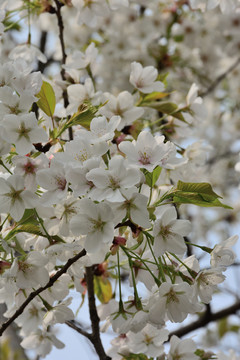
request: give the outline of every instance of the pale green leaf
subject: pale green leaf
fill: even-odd
[[[112,287],[110,281],[102,276],[94,276],[94,290],[97,297],[101,303],[108,303],[112,298]]]
[[[37,103],[37,104],[42,111],[47,115],[51,117],[53,117],[55,109],[56,104],[56,100],[54,91],[51,85],[47,82],[43,81],[43,83],[40,92],[36,95],[39,99]]]

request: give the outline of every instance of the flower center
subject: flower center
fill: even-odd
[[[30,128],[26,128],[24,123],[22,121],[21,123],[18,130],[17,131],[19,135],[19,138],[24,137],[29,140],[29,136],[28,134],[31,130]]]
[[[139,157],[140,155],[139,161],[141,164],[146,165],[151,164],[151,158],[149,154],[145,151],[146,152],[139,152]]]
[[[35,167],[34,163],[33,165],[30,161],[28,162],[24,165],[24,168],[25,174],[35,174]]]
[[[62,178],[58,176],[58,177],[55,178],[56,182],[56,184],[58,188],[59,189],[63,191],[65,189],[67,182],[65,178]]]

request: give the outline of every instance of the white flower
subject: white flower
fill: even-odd
[[[95,168],[98,168],[100,164],[100,158],[93,158],[84,162],[82,167],[78,167],[70,168],[67,173],[66,176],[67,180],[71,183],[71,188],[73,192],[74,197],[76,197],[88,194],[88,197],[91,197],[91,190],[95,187],[93,183],[91,181],[87,180],[86,175],[89,171]]]
[[[183,161],[175,157],[176,153],[176,149],[173,143],[169,142],[164,143],[164,136],[154,136],[150,133],[146,131],[142,131],[138,136],[137,141],[133,140],[132,142],[128,141],[123,141],[119,144],[119,148],[122,152],[126,154],[128,162],[132,165],[140,168],[144,168],[151,172],[153,171],[155,167],[159,165],[164,168],[171,169],[176,168],[174,167]]]
[[[99,251],[103,243],[111,243],[114,237],[114,222],[113,224],[114,215],[111,210],[110,206],[104,203],[95,203],[89,199],[80,199],[80,210],[78,214],[71,219],[70,226],[71,230],[73,234],[77,236],[82,235],[87,235],[85,242],[85,249],[90,253]]]
[[[86,49],[84,54],[80,51],[75,51],[71,57],[67,59],[67,64],[62,67],[68,71],[68,70],[75,69],[79,70],[80,69],[84,69],[90,66],[90,67],[93,72],[93,67],[95,63],[97,55],[98,55],[98,50],[95,46],[95,42],[91,42],[91,43]]]
[[[229,13],[234,10],[237,4],[237,0],[190,0],[190,4],[193,9],[199,9],[202,11],[210,10],[213,9],[219,5],[222,12],[225,13]]]
[[[65,151],[60,153],[60,152],[55,155],[55,158],[63,163],[67,164],[74,167],[79,167],[84,166],[88,159],[96,158],[102,155],[108,151],[108,146],[106,142],[102,142],[94,144],[95,145],[91,144],[91,137],[90,132],[80,130],[80,136],[75,138],[74,140],[67,143],[65,147]]]
[[[37,203],[37,196],[28,190],[24,190],[24,181],[22,177],[18,175],[10,175],[7,180],[0,178],[0,213],[9,213],[16,221],[20,220],[23,215],[26,208],[34,208]]]
[[[96,169],[92,169],[86,176],[87,179],[92,182],[97,187],[93,191],[91,196],[97,200],[100,201],[105,199],[112,202],[117,202],[125,200],[122,194],[122,190],[130,188],[137,184],[140,180],[140,174],[137,169],[131,168],[130,169],[126,167],[126,160],[121,156],[114,156],[109,162],[109,166],[108,170],[100,168]]]
[[[45,142],[49,139],[44,129],[38,126],[37,121],[35,114],[32,111],[31,113],[23,114],[19,116],[17,115],[6,115],[1,123],[1,127],[2,131],[1,136],[5,138],[8,142],[14,144],[19,155],[25,155],[33,149],[33,143]]]
[[[27,62],[31,64],[32,63],[37,60],[38,60],[43,63],[45,63],[47,62],[47,58],[38,48],[38,47],[31,44],[25,44],[20,44],[16,46],[10,51],[9,56],[10,59],[15,60],[21,58],[22,58]]]
[[[125,216],[129,217],[132,222],[144,228],[150,228],[151,224],[149,220],[149,214],[147,208],[148,198],[144,195],[134,191],[131,189],[126,190],[122,190],[121,193],[124,199],[122,202],[110,204],[114,212],[116,221],[121,222],[125,217]]]
[[[184,240],[184,236],[188,235],[191,230],[191,225],[190,221],[186,220],[181,220],[177,219],[177,213],[175,207],[169,207],[162,210],[162,213],[160,218],[156,220],[153,228],[154,242],[153,246],[156,256],[161,256],[166,251],[172,252],[181,255],[183,255],[186,250],[186,245]]]
[[[207,116],[207,112],[205,107],[203,104],[203,102],[202,98],[198,96],[198,86],[194,83],[193,83],[188,93],[186,98],[187,102],[187,106],[188,106],[192,113],[192,115],[187,112],[183,112],[183,116],[187,122],[192,123],[194,117],[199,120],[203,119]]]
[[[117,128],[118,131],[122,130],[126,126],[131,125],[134,121],[142,116],[144,112],[144,108],[134,106],[134,99],[132,95],[127,91],[122,91],[124,92],[119,93],[117,97],[109,93],[104,93],[104,98],[107,102],[104,106],[99,109],[99,113],[109,118],[115,115],[118,115],[122,118]]]
[[[1,116],[3,116],[7,114],[13,114],[18,115],[23,113],[27,113],[31,107],[33,102],[34,102],[35,97],[27,93],[21,93],[19,97],[15,92],[12,91],[14,90],[7,86],[3,86],[5,87],[0,88],[0,96],[1,100],[0,107],[0,112]]]
[[[16,278],[16,285],[20,288],[24,289],[34,287],[45,286],[49,279],[49,275],[48,272],[44,266],[46,265],[48,261],[46,257],[44,257],[41,253],[36,251],[32,251],[24,260],[19,259],[15,259],[12,266],[10,270],[12,275]]]
[[[76,199],[71,196],[67,197],[69,198],[63,200],[57,204],[54,210],[56,216],[60,221],[58,225],[60,235],[65,236],[69,236],[69,231],[70,221],[73,216],[77,214],[80,209],[80,203],[79,199]]]
[[[24,349],[33,349],[35,350],[37,355],[44,357],[51,351],[53,345],[59,349],[62,349],[65,345],[55,337],[56,336],[49,331],[43,331],[39,329],[33,331],[33,333],[26,337],[22,340],[21,345]]]
[[[67,108],[67,115],[76,112],[81,104],[83,104],[83,102],[87,100],[91,100],[91,102],[94,106],[95,101],[99,98],[100,92],[95,93],[94,86],[92,80],[89,78],[87,78],[84,84],[75,84],[68,86],[67,90],[69,99],[69,104]]]
[[[230,249],[237,241],[238,239],[238,235],[234,235],[226,240],[219,244],[215,245],[211,253],[211,267],[228,266],[235,262],[236,255],[234,251]]]
[[[147,324],[141,331],[137,333],[129,332],[127,334],[129,341],[128,345],[131,351],[136,354],[142,353],[148,356],[153,357],[157,357],[161,355],[164,351],[163,342],[167,340],[169,332],[165,329],[158,329],[150,324]]]
[[[36,179],[36,174],[38,170],[48,167],[48,160],[46,156],[42,154],[41,154],[36,158],[31,158],[27,156],[15,156],[12,160],[13,164],[15,165],[14,172],[16,174],[20,175],[24,178],[24,182],[25,186],[28,190],[35,191],[36,191],[37,186]]]
[[[41,201],[45,206],[58,203],[58,201],[62,199],[66,196],[68,188],[68,183],[66,179],[66,172],[64,166],[59,162],[55,160],[52,160],[50,168],[42,169],[38,171],[36,176],[37,182],[41,187],[47,190],[41,197]]]
[[[192,339],[188,339],[182,340],[177,337],[178,336],[173,335],[170,340],[170,348],[168,356],[168,360],[176,360],[174,359],[183,360],[199,360],[199,357],[193,353],[198,349],[196,345]]]
[[[48,311],[44,317],[43,322],[43,329],[47,329],[49,325],[53,325],[57,323],[63,323],[68,320],[73,320],[74,316],[73,312],[68,306],[71,302],[72,298],[68,298],[68,299],[61,303],[55,306],[50,310]]]
[[[155,91],[162,92],[164,89],[164,85],[161,81],[156,81],[158,74],[158,73],[157,69],[152,66],[148,66],[143,68],[141,64],[134,61],[131,65],[130,82],[133,86],[143,93],[150,93]]]
[[[217,285],[221,283],[225,280],[225,276],[222,273],[222,269],[210,269],[206,270],[202,270],[197,276],[195,280],[196,282],[196,291],[200,298],[202,302],[206,303],[207,304],[212,300],[212,296],[213,292],[217,290]]]
[[[26,308],[22,314],[15,321],[20,328],[21,326],[21,335],[24,336],[28,335],[34,331],[41,325],[43,316],[44,316],[45,312],[43,309],[42,303],[34,299]]]
[[[193,314],[201,310],[203,308],[200,304],[191,302],[192,297],[193,293],[191,286],[185,282],[178,284],[172,284],[165,282],[161,284],[158,292],[149,303],[149,319],[153,324],[157,324],[161,323],[161,319],[164,319],[166,313],[168,319],[172,322],[182,322],[186,318],[189,313]]]
[[[87,1],[85,0],[72,0],[72,4],[78,9],[78,23],[81,24],[85,24],[88,26],[93,27],[97,26],[99,17],[108,15],[109,11],[109,7],[108,7],[106,2],[102,0]]]

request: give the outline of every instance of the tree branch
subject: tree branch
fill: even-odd
[[[240,56],[225,72],[217,77],[208,88],[206,91],[199,93],[199,96],[204,97],[206,96],[214,90],[227,75],[233,71],[240,63]]]
[[[91,341],[91,334],[81,328],[80,324],[78,323],[74,320],[69,320],[71,321],[65,321],[66,326],[67,325],[78,332],[79,333],[87,338]]]
[[[66,62],[67,54],[66,56],[64,37],[64,26],[62,17],[61,12],[61,7],[64,5],[57,0],[54,0],[54,1],[56,5],[56,15],[58,20],[59,34],[59,38],[61,46],[62,58],[62,64],[63,66]],[[68,95],[66,89],[64,89],[62,94],[63,96],[64,106],[66,109],[69,104]],[[66,80],[66,76],[65,69],[62,68],[61,70],[61,74],[62,80]],[[73,140],[73,132],[71,126],[69,129],[68,127],[69,133],[69,139],[72,140]]]
[[[52,276],[47,284],[43,287],[41,287],[34,291],[30,293],[28,297],[23,303],[16,311],[12,317],[10,317],[5,323],[4,322],[0,328],[0,335],[1,337],[3,333],[8,327],[17,317],[21,315],[28,304],[38,295],[45,290],[51,287],[59,278],[62,274],[66,273],[69,267],[78,260],[82,257],[86,255],[86,251],[84,248],[82,251],[73,257],[69,259],[65,265],[57,272]]]
[[[171,333],[170,332],[169,338],[174,335],[181,337],[191,332],[203,327],[207,325],[211,322],[219,320],[235,313],[240,310],[240,301],[239,299],[236,303],[231,306],[219,311],[215,313],[211,313],[210,308],[207,308],[207,309],[203,316],[202,316],[196,321],[190,324],[176,330]]]
[[[110,360],[111,358],[107,356],[103,347],[100,336],[100,332],[99,325],[100,319],[99,319],[96,307],[94,289],[94,279],[93,268],[91,267],[86,267],[86,281],[87,283],[88,295],[89,311],[91,323],[92,330],[92,334],[90,335],[90,339],[98,355],[100,360]]]

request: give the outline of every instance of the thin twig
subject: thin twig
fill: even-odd
[[[223,79],[227,77],[227,75],[233,71],[240,63],[240,56],[226,71],[217,77],[207,89],[207,90],[200,93],[199,92],[199,96],[204,97],[206,96],[214,90],[220,83]]]
[[[60,43],[61,47],[62,57],[62,64],[63,66],[66,62],[67,55],[66,54],[64,38],[64,25],[61,13],[61,8],[63,4],[58,1],[59,0],[54,0],[54,1],[56,5],[56,15],[58,20],[59,36]],[[64,89],[62,94],[63,96],[64,106],[66,109],[69,104],[68,95],[66,89]],[[66,73],[64,68],[61,69],[61,74],[62,80],[66,80]],[[71,126],[69,129],[68,127],[69,135],[69,139],[72,140],[73,140],[73,132]]]
[[[80,324],[78,323],[74,320],[69,320],[71,321],[65,321],[66,326],[67,325],[78,332],[79,333],[87,338],[91,341],[91,334],[81,328]]]
[[[8,327],[17,317],[21,315],[28,304],[37,296],[42,292],[47,289],[53,286],[53,285],[59,278],[62,274],[66,273],[69,267],[78,260],[82,257],[86,255],[86,251],[84,248],[82,251],[73,257],[69,259],[65,265],[57,272],[52,276],[47,284],[43,287],[41,287],[34,291],[30,293],[30,294],[20,307],[18,308],[12,317],[10,317],[5,323],[4,322],[0,328],[0,335],[1,337],[3,333]]]
[[[226,317],[230,315],[232,315],[236,313],[240,310],[240,303],[239,299],[236,303],[231,306],[219,311],[215,313],[212,313],[207,309],[203,316],[202,316],[196,321],[176,330],[171,333],[170,332],[169,338],[174,335],[181,337],[187,334],[200,328],[204,327],[210,323],[211,322],[217,321]]]

